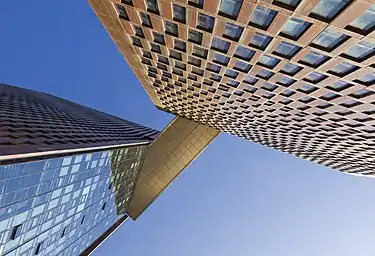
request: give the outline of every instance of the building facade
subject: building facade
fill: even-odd
[[[375,89],[375,6],[372,1],[360,0],[138,0],[88,0],[93,9],[155,105],[161,109],[228,133],[319,163],[350,174],[375,175],[374,147],[375,143]]]
[[[137,219],[193,160],[197,157],[218,134],[216,130],[183,118],[176,118],[161,132],[51,95],[3,84],[0,85],[0,255],[13,256],[39,255],[43,256],[62,255],[88,255],[128,218]]]

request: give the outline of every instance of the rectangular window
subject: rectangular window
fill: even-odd
[[[229,57],[227,57],[218,53],[216,53],[215,55],[215,59],[214,57],[213,62],[215,62],[222,65],[226,66],[229,62],[230,58],[229,60]]]
[[[127,13],[124,7],[124,6],[117,4],[116,5],[119,17],[120,18],[125,20],[129,20],[128,14]]]
[[[361,62],[368,58],[373,56],[375,53],[375,44],[364,41],[360,41],[360,42],[348,48],[346,52],[340,56],[342,56],[357,62]]]
[[[164,35],[163,37],[163,35],[159,33],[153,32],[154,42],[160,44],[165,45]]]
[[[303,48],[300,47],[284,41],[282,41],[277,47],[273,53],[274,54],[280,56],[284,58],[291,59],[296,54]]]
[[[201,8],[203,8],[204,0],[189,0],[188,3],[188,4],[197,8],[203,9]]]
[[[11,230],[10,240],[14,240],[20,236],[21,232],[22,224],[18,225],[17,225],[13,227],[12,232]]]
[[[169,63],[168,58],[167,58],[163,56],[159,55],[158,57],[158,61],[167,65],[169,65]]]
[[[257,64],[261,66],[264,66],[268,68],[272,69],[281,61],[278,59],[270,56],[264,55],[259,59],[259,62]]]
[[[316,68],[324,63],[330,59],[330,57],[329,57],[313,51],[310,52],[310,53],[305,56],[302,60],[298,61],[300,63],[310,67]]]
[[[334,20],[351,2],[351,0],[320,0],[320,1],[315,7],[309,15],[309,17],[311,17],[328,23]]]
[[[121,3],[126,4],[130,6],[133,6],[132,0],[121,0]]]
[[[289,39],[294,40],[298,40],[308,29],[312,24],[312,23],[304,21],[304,20],[292,17],[287,21],[287,22],[280,33],[280,35]]]
[[[138,26],[134,25],[133,24],[134,31],[136,36],[143,38],[145,38],[142,28]]]
[[[297,81],[293,79],[285,76],[282,76],[277,82],[277,83],[282,85],[285,86],[289,86],[296,82]]]
[[[194,45],[193,48],[193,53],[191,53],[195,56],[205,59],[207,58],[208,51],[205,49]]]
[[[236,61],[234,66],[233,69],[246,73],[249,72],[249,71],[252,66],[248,64],[241,61]]]
[[[227,70],[226,71],[225,76],[235,79],[238,75],[239,73],[235,71],[229,69]]]
[[[217,82],[221,82],[219,81],[223,78],[221,76],[211,73],[210,79],[211,79]]]
[[[229,80],[227,83],[227,85],[230,85],[232,87],[237,88],[239,84],[239,82],[233,80]]]
[[[185,64],[178,62],[175,61],[175,67],[183,70],[186,71],[186,64]]]
[[[202,43],[202,37],[203,37],[202,33],[199,32],[194,30],[189,29],[188,36],[188,41],[194,43],[201,45]]]
[[[260,29],[267,30],[270,25],[275,17],[277,13],[277,11],[261,6],[256,6],[256,9],[255,9],[252,17],[249,23],[249,25]]]
[[[263,69],[261,69],[256,76],[263,79],[267,80],[273,76],[274,74],[273,72]]]
[[[343,81],[338,81],[336,82],[331,85],[327,87],[329,89],[337,92],[342,91],[354,85],[351,84]]]
[[[215,18],[202,13],[199,13],[198,16],[197,24],[197,28],[205,31],[211,33],[213,30],[215,19]]]
[[[350,63],[346,62],[343,62],[339,64],[334,68],[328,71],[328,73],[332,74],[336,76],[342,77],[347,75],[359,69],[359,67]]]
[[[370,73],[368,74],[367,74],[358,79],[356,79],[353,81],[367,86],[369,86],[375,84],[375,73]]]
[[[322,74],[318,72],[313,72],[311,73],[306,77],[302,80],[304,80],[314,84],[318,83],[322,81],[328,77],[327,75]]]
[[[43,242],[41,242],[37,244],[34,255],[39,255],[40,251],[42,250],[42,246]]]
[[[186,8],[182,6],[175,4],[173,4],[173,19],[176,21],[180,22],[184,24],[186,23]]]
[[[178,28],[177,24],[175,24],[171,22],[165,21],[165,33],[173,36],[178,37]]]
[[[252,38],[250,43],[249,46],[253,47],[260,50],[265,50],[267,46],[268,46],[272,39],[272,37],[258,33],[256,32]]]
[[[275,0],[272,2],[273,4],[286,9],[294,11],[301,1],[302,0]]]
[[[221,0],[219,11],[219,15],[235,20],[236,20],[239,14],[242,4],[242,0]]]
[[[174,43],[174,48],[181,51],[186,52],[186,43],[184,41],[176,40],[175,38]]]
[[[225,28],[224,32],[223,37],[229,39],[236,41],[238,41],[239,40],[241,36],[243,31],[243,27],[241,27],[231,23],[227,23],[225,26]]]
[[[181,61],[182,59],[182,53],[178,52],[174,50],[169,50],[170,54],[170,57]]]
[[[367,10],[359,17],[347,26],[346,29],[358,33],[362,35],[367,35],[373,31],[375,30],[375,5],[373,5]]]
[[[149,15],[144,13],[140,13],[141,18],[142,22],[142,26],[144,26],[148,27],[152,29],[153,28],[152,25],[151,20]]]
[[[301,69],[302,71],[302,67],[299,66],[291,63],[286,63],[280,72],[288,75],[293,76],[299,72]]]
[[[159,10],[157,2],[157,0],[146,0],[147,11],[155,14],[159,15]]]
[[[206,69],[213,72],[218,73],[220,72],[221,68],[220,66],[210,63],[207,63]]]
[[[151,49],[151,51],[158,53],[161,53],[161,49],[160,46],[153,43],[150,43]]]
[[[251,50],[241,46],[237,46],[234,56],[234,57],[245,60],[246,61],[250,61],[253,56],[254,56],[255,52],[256,51]]]
[[[203,76],[204,71],[198,68],[194,67],[192,67],[192,73],[198,75],[199,76]]]
[[[242,81],[249,84],[254,85],[260,80],[251,76],[246,76],[244,80]]]
[[[312,41],[311,46],[324,51],[330,52],[350,38],[350,36],[341,33],[330,29],[327,29],[322,32]]]
[[[227,53],[230,46],[230,43],[228,42],[215,37],[214,39],[213,37],[211,48],[212,49],[226,54]]]

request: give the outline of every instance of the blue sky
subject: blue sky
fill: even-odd
[[[373,255],[375,248],[373,240],[375,233],[375,180],[349,176],[289,155],[229,135],[223,134],[203,153],[137,221],[126,223],[99,248],[95,251],[94,256],[105,255],[117,256],[130,255],[197,256],[247,255],[292,256]],[[173,117],[155,108],[85,0],[73,0],[55,1],[48,0],[26,1],[2,0],[0,6],[0,82],[16,85],[49,93],[161,130]]]

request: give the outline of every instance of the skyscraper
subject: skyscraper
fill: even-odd
[[[178,175],[217,136],[218,131],[182,118],[176,118],[161,132],[92,109],[51,95],[2,84],[0,84],[0,118],[1,132],[0,155],[0,255],[88,255],[128,218],[136,219]]]
[[[161,109],[228,133],[325,165],[350,174],[374,175],[375,91],[373,87],[375,83],[375,5],[363,0],[315,0],[272,0],[268,1],[232,0],[121,0],[89,0],[90,4],[155,105]]]

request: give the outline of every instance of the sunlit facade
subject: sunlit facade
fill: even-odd
[[[89,0],[91,6],[155,105],[160,109],[214,128],[350,174],[374,175],[375,163],[375,105],[375,11],[374,4],[364,0],[258,0],[183,0],[179,1],[165,0]]]

